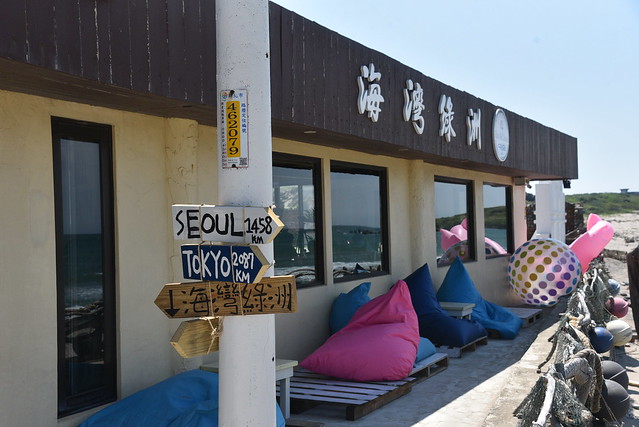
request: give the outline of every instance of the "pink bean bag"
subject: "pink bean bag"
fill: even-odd
[[[380,381],[397,380],[407,377],[412,370],[416,357],[420,338],[417,317],[412,305],[410,293],[405,282],[400,280],[385,294],[375,298],[361,307],[346,326],[333,335],[321,346],[300,363],[301,367],[328,376],[358,381]]]

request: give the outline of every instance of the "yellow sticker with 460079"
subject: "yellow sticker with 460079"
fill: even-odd
[[[240,128],[239,115],[240,101],[233,100],[229,101],[226,101],[226,114],[225,118],[226,122],[227,157],[241,157]]]

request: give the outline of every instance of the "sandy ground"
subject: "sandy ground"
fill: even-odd
[[[614,229],[614,234],[612,240],[606,245],[604,255],[609,251],[632,252],[639,244],[639,212],[632,213],[620,214],[605,216],[600,216],[605,220],[611,223]],[[605,261],[612,277],[616,280],[623,283],[628,281],[628,277],[627,266],[625,262],[618,260],[611,256],[605,256]]]

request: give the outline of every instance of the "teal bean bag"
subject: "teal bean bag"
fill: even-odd
[[[96,413],[78,427],[127,427],[132,426],[175,427],[213,427],[218,426],[218,374],[195,369],[174,376],[142,390],[107,407]],[[284,427],[285,421],[278,405],[276,411],[276,427]]]
[[[330,312],[329,321],[330,333],[333,334],[337,332],[347,325],[359,308],[371,300],[368,294],[371,286],[371,282],[364,282],[357,286],[347,293],[341,293],[334,301]]]
[[[517,316],[510,311],[498,305],[484,300],[476,288],[461,260],[457,258],[452,263],[447,273],[443,282],[436,295],[438,301],[475,303],[472,314],[472,319],[477,321],[487,329],[497,331],[502,339],[514,339],[523,323],[522,319]]]

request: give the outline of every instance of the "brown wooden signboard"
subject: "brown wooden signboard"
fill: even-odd
[[[185,318],[217,316],[287,313],[297,312],[297,301],[295,276],[275,276],[264,278],[258,283],[251,284],[216,282],[199,282],[166,284],[155,300],[155,304],[170,318]]]
[[[219,319],[214,318],[208,319],[198,319],[182,322],[174,334],[171,340],[171,344],[182,358],[188,358],[205,355],[219,350],[219,334],[213,329],[217,329],[219,325]]]

